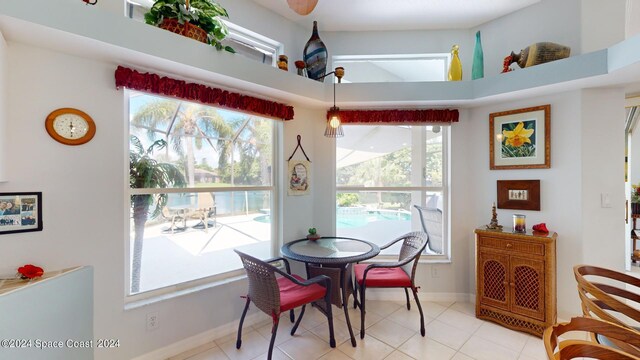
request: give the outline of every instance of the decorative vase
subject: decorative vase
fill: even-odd
[[[485,77],[484,76],[484,69],[483,52],[481,40],[481,35],[480,31],[476,31],[476,42],[474,50],[474,54],[472,66],[472,78],[473,80]]]
[[[304,47],[303,56],[307,71],[308,77],[314,80],[323,81],[327,66],[328,52],[326,47],[318,35],[317,21],[313,21],[313,30],[312,35]]]
[[[288,71],[288,57],[285,55],[279,55],[278,63],[277,64],[279,69],[286,71]]]
[[[510,63],[517,63],[520,68],[523,68],[532,66],[569,57],[570,55],[570,47],[550,42],[540,42],[531,45],[523,49],[517,54],[513,52],[511,54],[511,59]]]
[[[448,81],[458,81],[462,80],[462,67],[461,62],[458,55],[459,47],[458,45],[453,45],[451,51],[451,61],[448,74]]]
[[[526,216],[521,214],[514,214],[513,217],[513,228],[514,232],[519,233],[525,233],[526,231]]]

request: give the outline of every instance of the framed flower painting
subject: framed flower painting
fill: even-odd
[[[490,170],[515,169],[529,169],[550,168],[550,105],[543,105],[534,107],[495,113],[490,113]]]

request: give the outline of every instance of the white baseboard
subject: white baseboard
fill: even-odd
[[[237,331],[239,320],[225,324],[204,332],[190,337],[132,359],[133,360],[163,360],[168,358],[198,347],[214,340],[233,333]],[[475,295],[464,293],[419,293],[419,299],[423,302],[429,301],[438,302],[475,302]],[[370,289],[366,291],[367,300],[394,301],[405,301],[405,296],[404,292],[398,289]],[[249,326],[265,320],[265,314],[255,311],[247,315],[244,326]],[[413,298],[410,293],[410,298],[413,302]]]

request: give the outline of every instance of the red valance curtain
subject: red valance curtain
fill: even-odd
[[[125,87],[130,89],[179,98],[185,100],[229,108],[285,120],[291,120],[295,116],[293,107],[279,103],[203,85],[175,79],[151,73],[142,73],[119,65],[115,72],[116,88]]]
[[[427,110],[339,110],[339,115],[340,119],[343,124],[374,124],[378,123],[397,124],[419,124],[442,123],[451,123],[459,121],[459,113],[457,109],[452,110],[446,109],[439,110],[435,109]],[[329,111],[326,118],[329,118]]]

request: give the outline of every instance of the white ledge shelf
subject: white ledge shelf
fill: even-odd
[[[89,58],[100,59],[145,71],[154,71],[196,82],[230,89],[295,105],[302,104],[313,107],[325,107],[332,103],[333,93],[331,82],[322,83],[298,76],[292,71],[286,73],[278,69],[240,56],[218,51],[212,47],[152,26],[88,6],[79,1],[59,0],[2,0],[0,4],[0,31],[6,40],[24,43]],[[640,80],[640,34],[606,49],[507,73],[470,81],[450,82],[421,82],[340,84],[338,106],[352,107],[425,106],[447,107],[456,106],[462,107],[590,87],[619,85]]]

